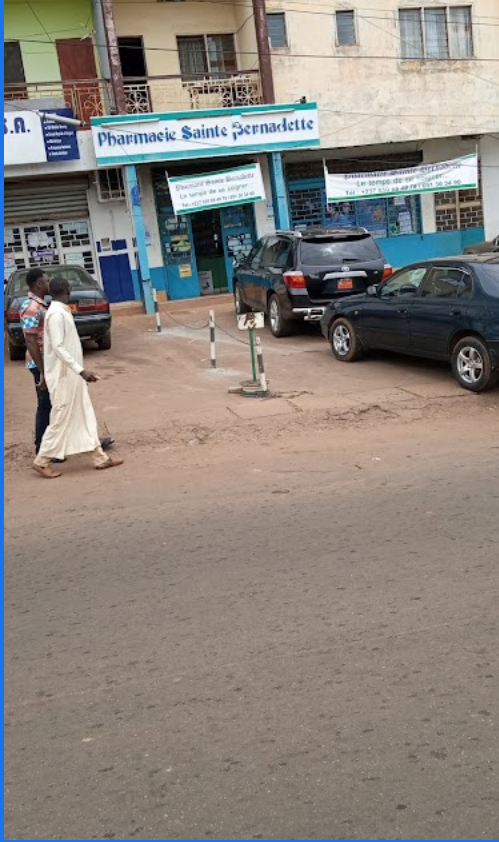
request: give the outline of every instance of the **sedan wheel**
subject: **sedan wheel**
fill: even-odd
[[[361,354],[361,347],[355,329],[349,320],[341,318],[334,322],[331,333],[331,342],[333,353],[338,360],[346,362],[351,362],[357,360]]]
[[[466,337],[456,344],[452,357],[452,365],[454,374],[459,384],[470,391],[479,392],[491,387],[497,381],[497,376],[492,370],[492,365],[489,352],[485,344],[478,337]]]

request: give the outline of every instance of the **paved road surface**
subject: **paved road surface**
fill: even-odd
[[[364,437],[363,430],[343,431],[340,444],[312,436],[247,453],[218,451],[209,459],[194,447],[179,455],[137,453],[119,473],[70,472],[58,484],[11,476],[7,507],[6,632],[6,839],[495,839],[499,828],[497,610],[498,454],[487,431],[469,425],[387,428]]]

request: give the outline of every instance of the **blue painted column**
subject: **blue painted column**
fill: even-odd
[[[279,230],[287,230],[291,227],[287,193],[284,172],[283,162],[281,153],[271,153],[268,155],[271,180],[276,228]]]
[[[133,225],[137,247],[139,268],[142,281],[143,289],[145,310],[147,314],[153,314],[155,312],[150,271],[146,241],[146,233],[142,209],[139,184],[135,165],[127,165],[125,169],[128,192],[132,214]],[[140,290],[138,290],[140,299]]]

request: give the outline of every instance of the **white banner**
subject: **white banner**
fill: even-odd
[[[440,192],[478,188],[478,157],[476,153],[459,158],[444,162],[394,170],[357,173],[333,174],[325,170],[327,202],[332,203],[337,201],[366,199],[378,196],[383,197],[417,194],[428,192]]]
[[[232,169],[196,176],[177,177],[167,178],[175,214],[180,215],[217,207],[245,204],[265,199],[265,193],[260,165],[256,163]]]

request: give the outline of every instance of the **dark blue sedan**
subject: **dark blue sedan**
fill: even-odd
[[[397,272],[389,279],[363,294],[335,301],[327,309],[321,321],[322,332],[330,343],[335,357],[342,362],[353,362],[370,350],[381,349],[430,359],[450,361],[457,382],[466,389],[479,393],[493,386],[499,379],[499,256],[482,254],[436,259],[413,264]]]

